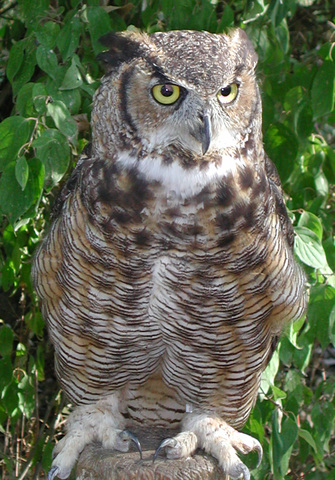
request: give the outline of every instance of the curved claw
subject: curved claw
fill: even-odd
[[[171,446],[173,447],[176,445],[177,441],[173,438],[168,438],[166,439],[165,439],[160,443],[155,452],[153,458],[153,463],[154,463],[161,449],[162,449],[167,446]]]
[[[242,470],[243,478],[245,480],[250,480],[250,473],[248,468],[243,464]]]
[[[137,437],[131,432],[127,430],[123,430],[119,435],[120,439],[124,441],[128,440],[132,441],[135,445],[140,455],[140,459],[142,460],[143,456],[142,457],[142,452],[141,445]]]
[[[47,475],[47,480],[54,480],[54,479],[57,475],[59,471],[59,467],[55,466],[53,467],[49,470],[49,471]]]
[[[256,452],[257,450],[258,457],[258,461],[256,467],[257,468],[258,468],[262,460],[263,456],[263,450],[261,445],[258,441],[254,449]]]
[[[250,480],[250,474],[249,470],[246,465],[242,463],[239,459],[237,459],[237,463],[235,463],[231,465],[226,469],[224,469],[224,473],[226,474],[225,480],[229,478],[230,479],[239,479],[243,478],[243,480]]]

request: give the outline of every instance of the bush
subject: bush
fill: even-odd
[[[259,399],[245,429],[261,441],[266,452],[261,467],[253,473],[253,479],[284,479],[335,480],[335,381],[335,285],[334,198],[335,170],[335,130],[334,91],[335,85],[334,6],[321,0],[283,0],[231,1],[187,0],[176,2],[153,0],[128,2],[117,0],[112,5],[100,6],[98,1],[60,0],[54,3],[43,0],[6,0],[0,10],[0,71],[1,95],[0,152],[1,270],[0,383],[2,392],[0,401],[1,459],[4,469],[3,478],[43,478],[42,470],[50,466],[52,445],[60,432],[67,408],[54,379],[52,353],[30,281],[31,257],[48,224],[50,206],[57,191],[89,139],[89,125],[92,97],[102,74],[96,56],[103,48],[98,39],[109,30],[142,29],[148,32],[171,29],[203,29],[216,33],[233,26],[242,26],[253,41],[259,56],[259,74],[263,95],[263,128],[266,151],[276,164],[286,193],[287,205],[295,225],[295,253],[307,270],[310,296],[307,318],[289,326],[264,374]]]

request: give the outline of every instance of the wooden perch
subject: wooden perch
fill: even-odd
[[[130,429],[137,436],[141,443],[143,455],[142,461],[139,454],[131,445],[131,451],[127,453],[122,453],[103,448],[100,444],[96,443],[88,445],[81,454],[77,465],[76,480],[220,480],[228,480],[219,467],[216,460],[200,451],[191,457],[181,460],[168,460],[164,455],[164,450],[157,458],[153,464],[153,456],[157,447],[163,439],[175,435],[176,431],[168,431],[165,429]]]

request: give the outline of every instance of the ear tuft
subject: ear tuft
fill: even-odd
[[[96,57],[104,64],[105,68],[108,72],[116,68],[122,63],[140,55],[141,49],[140,44],[135,37],[139,35],[137,34],[109,33],[99,39],[100,43],[109,48],[109,50],[101,53]]]
[[[240,52],[240,56],[244,56],[244,62],[250,69],[250,70],[254,71],[257,65],[258,61],[258,56],[249,37],[247,35],[245,31],[240,28],[237,28],[232,31],[231,37],[234,45],[235,41],[238,46]]]

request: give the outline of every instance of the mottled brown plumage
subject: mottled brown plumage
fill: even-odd
[[[36,256],[33,272],[35,285],[55,349],[56,371],[61,385],[76,408],[68,420],[67,435],[56,446],[53,467],[50,477],[66,478],[82,448],[93,439],[100,439],[104,445],[125,451],[130,439],[122,431],[128,422],[160,426],[181,425],[182,434],[164,443],[168,458],[187,456],[199,446],[216,457],[225,473],[234,478],[249,478],[247,469],[236,455],[236,451],[262,450],[257,441],[234,430],[245,423],[256,398],[261,375],[270,358],[284,324],[301,316],[305,310],[304,276],[292,257],[293,229],[287,215],[277,171],[263,150],[261,130],[261,101],[254,73],[257,57],[244,31],[236,30],[227,35],[213,35],[206,32],[178,31],[148,35],[135,33],[113,34],[103,40],[110,50],[101,56],[108,70],[95,97],[92,118],[92,149],[89,155],[83,155],[57,202],[57,215]]]

